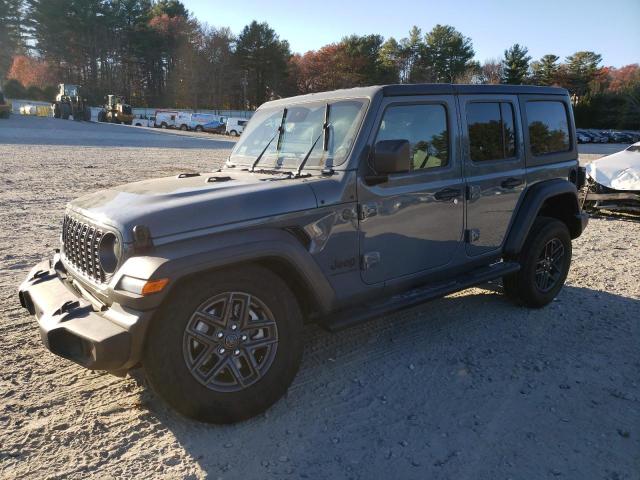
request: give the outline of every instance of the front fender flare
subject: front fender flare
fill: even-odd
[[[335,302],[335,292],[312,256],[296,238],[288,232],[278,229],[265,229],[219,234],[173,243],[158,248],[148,256],[133,257],[126,262],[118,273],[144,279],[170,278],[170,284],[166,290],[143,299],[149,308],[156,308],[182,279],[203,272],[224,268],[228,268],[241,263],[262,261],[272,259],[282,262],[295,271],[297,278],[303,282],[306,289],[310,293],[321,313],[329,312]]]

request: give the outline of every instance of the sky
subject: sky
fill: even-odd
[[[526,46],[534,60],[550,52],[563,58],[579,50],[591,50],[602,55],[603,65],[618,67],[632,63],[640,63],[640,0],[536,0],[527,2],[498,0],[414,0],[318,0],[306,2],[302,0],[240,0],[236,2],[214,2],[210,0],[182,0],[186,7],[201,21],[216,27],[230,27],[237,35],[251,20],[265,21],[284,39],[288,40],[293,52],[302,53],[336,42],[346,35],[374,33],[398,39],[405,37],[412,26],[416,25],[426,32],[438,23],[451,25],[472,40],[478,62],[502,57],[505,49],[515,43]]]

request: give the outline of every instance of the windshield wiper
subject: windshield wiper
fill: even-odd
[[[283,113],[280,125],[272,137],[257,157],[253,163],[251,167],[250,171],[253,172],[263,156],[270,145],[277,136],[278,138],[278,150],[280,147],[280,142],[281,136],[284,130],[284,126],[286,119],[288,109],[286,107],[283,111]]]
[[[330,124],[329,123],[330,105],[326,104],[325,110],[324,121],[320,135],[316,138],[311,147],[305,155],[296,172],[295,177],[299,177],[305,166],[309,158],[320,138],[323,138],[323,151],[328,151],[329,128]]]

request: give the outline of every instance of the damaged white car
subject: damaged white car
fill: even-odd
[[[640,212],[640,141],[622,151],[599,159],[586,166],[586,174],[587,188],[584,200],[585,207],[600,209]]]

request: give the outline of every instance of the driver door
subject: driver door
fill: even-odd
[[[459,154],[455,98],[448,95],[390,98],[385,101],[373,133],[372,145],[381,140],[408,140],[410,144],[411,168],[409,172],[390,174],[384,183],[368,184],[365,176],[360,176],[358,184],[361,273],[364,283],[371,284],[391,280],[404,276],[424,273],[444,267],[453,261],[462,243],[464,218],[464,185]]]

